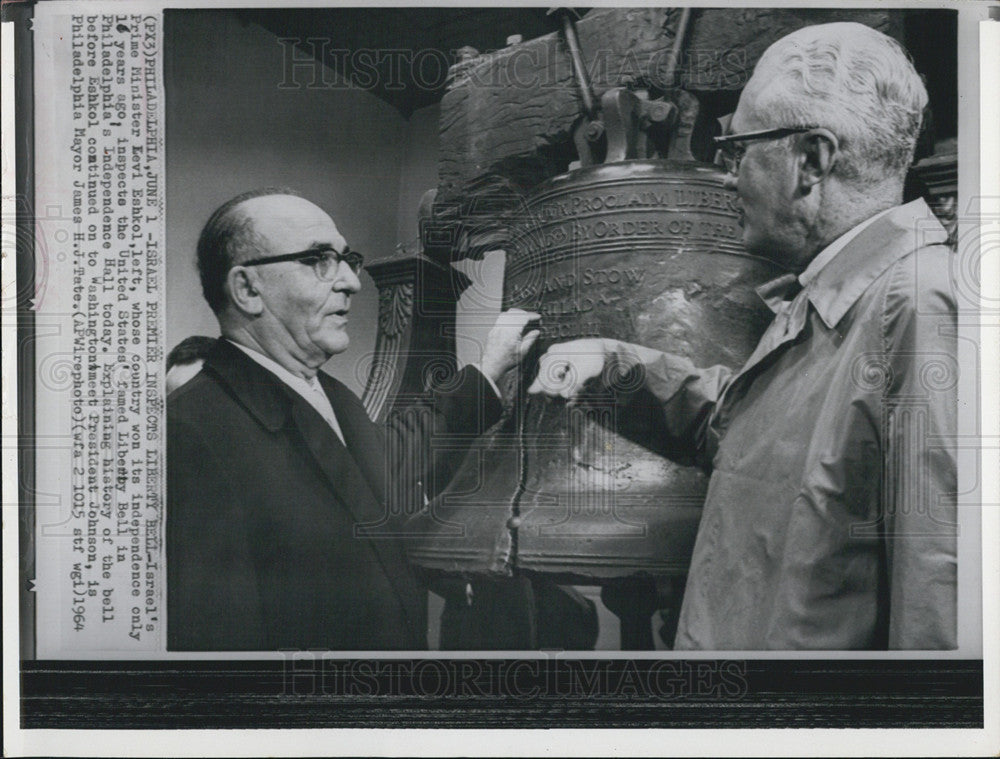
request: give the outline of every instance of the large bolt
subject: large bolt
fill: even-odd
[[[587,126],[584,132],[585,138],[590,142],[595,142],[601,139],[605,132],[603,123],[599,121],[592,121]]]
[[[651,122],[662,122],[666,121],[671,117],[674,107],[672,104],[664,102],[648,102],[644,104],[645,115]]]

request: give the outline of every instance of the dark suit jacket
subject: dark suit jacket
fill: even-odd
[[[346,449],[322,418],[304,399],[226,340],[219,340],[200,374],[168,398],[168,477],[167,504],[168,648],[175,650],[378,649],[426,649],[426,593],[420,577],[408,565],[400,539],[358,536],[356,525],[385,522],[388,475],[406,469],[399,460],[424,446],[432,427],[439,432],[467,431],[474,434],[500,416],[500,405],[484,379],[475,369],[464,370],[448,392],[429,394],[424,402],[431,414],[407,416],[408,429],[393,429],[388,448],[383,430],[370,421],[359,399],[341,383],[324,374],[319,375],[347,441]]]

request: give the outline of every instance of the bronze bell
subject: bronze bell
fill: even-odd
[[[581,59],[572,15],[564,9],[559,12],[584,108],[572,135],[582,167],[546,181],[528,197],[509,224],[502,308],[520,307],[542,313],[539,351],[556,342],[599,336],[641,344],[688,357],[696,366],[740,366],[752,351],[771,316],[753,288],[781,273],[771,262],[744,253],[734,193],[724,188],[722,171],[710,164],[650,159],[668,155],[677,110],[672,102],[651,100],[648,94],[617,87],[602,93],[599,108]],[[642,376],[610,377],[575,404],[524,393],[536,367],[529,364],[506,378],[508,405],[500,422],[473,445],[448,487],[430,505],[431,535],[410,543],[410,559],[427,568],[460,573],[543,573],[552,580],[609,583],[623,577],[680,577],[687,572],[708,480],[689,452],[666,440],[651,397],[642,398]],[[690,13],[685,8],[675,34],[674,64],[679,56]],[[630,405],[624,407],[615,402],[619,393],[632,393]],[[649,630],[648,615],[629,626]]]
[[[696,366],[739,365],[749,356],[770,317],[753,287],[782,273],[771,263],[743,252],[734,193],[723,187],[721,171],[712,165],[654,160],[628,160],[582,168],[554,177],[537,188],[514,219],[507,251],[503,305],[541,312],[540,351],[552,343],[592,336],[616,338],[687,356]],[[623,413],[611,396],[639,379],[619,376],[576,404],[524,394],[535,367],[529,366],[507,378],[508,405],[501,421],[472,447],[450,485],[430,504],[434,534],[409,546],[412,560],[425,567],[449,572],[511,574],[515,569],[575,581],[599,581],[639,575],[674,576],[686,574],[707,483],[706,474],[694,464],[690,451],[671,450],[653,413],[643,413],[641,402]]]

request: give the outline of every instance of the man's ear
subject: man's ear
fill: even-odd
[[[824,181],[831,173],[839,157],[839,143],[837,137],[831,132],[824,128],[815,128],[797,137],[798,150],[799,188],[804,193],[808,193],[812,187]]]
[[[227,275],[226,287],[229,291],[230,300],[235,308],[245,314],[255,316],[261,313],[263,309],[263,302],[255,284],[255,276],[247,267],[235,266],[230,269]]]

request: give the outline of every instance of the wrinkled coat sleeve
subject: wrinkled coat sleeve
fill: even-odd
[[[691,459],[708,469],[718,444],[717,434],[710,425],[713,413],[733,376],[732,369],[719,365],[703,369],[697,367],[684,357],[674,354],[643,349],[645,354],[656,357],[646,359],[641,366],[635,366],[627,343],[614,343],[614,360],[631,372],[636,373],[639,390],[622,394],[622,402],[631,418],[652,420],[658,431],[657,449],[671,458]]]
[[[392,512],[405,518],[422,510],[426,502],[447,486],[463,459],[462,451],[468,449],[469,443],[498,421],[502,412],[501,402],[488,381],[476,368],[469,366],[437,383],[429,384],[424,393],[411,398],[398,398],[387,419],[385,427],[389,491],[386,495]]]
[[[884,335],[890,380],[884,411],[884,482],[882,501],[889,590],[889,649],[951,649],[957,646],[957,596],[956,429],[958,365],[956,351],[956,305],[949,279],[946,256],[916,255],[914,266],[899,266],[887,295],[884,316]]]

